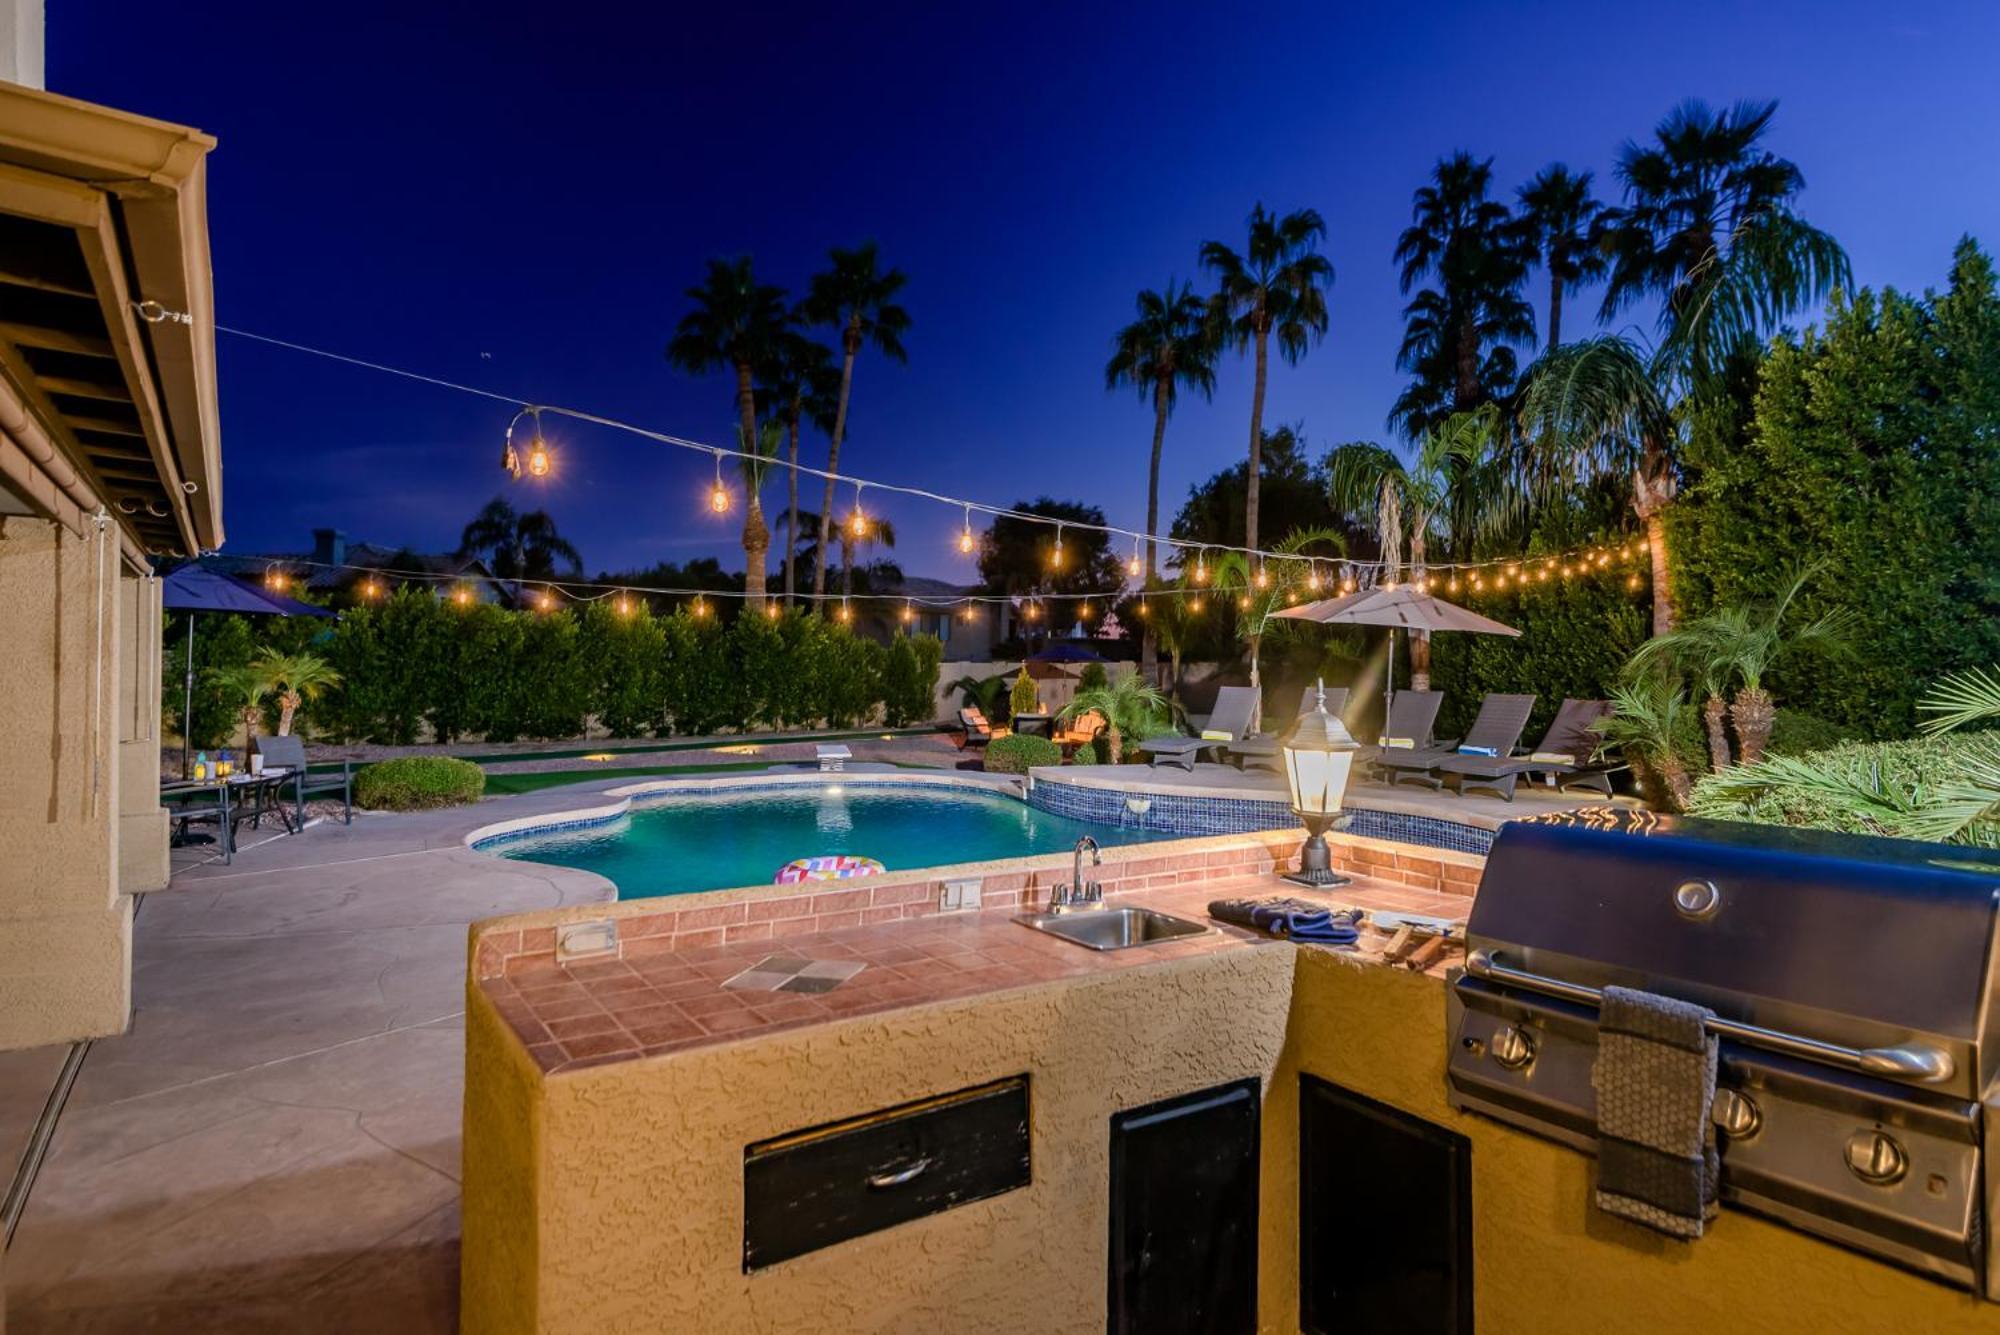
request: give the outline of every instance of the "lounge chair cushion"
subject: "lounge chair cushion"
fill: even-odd
[[[1236,736],[1228,731],[1215,729],[1204,729],[1200,735],[1201,739],[1206,741],[1227,742],[1236,740]]]

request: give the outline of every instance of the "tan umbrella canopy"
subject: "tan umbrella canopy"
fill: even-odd
[[[1387,626],[1391,632],[1390,652],[1386,657],[1385,703],[1393,698],[1393,651],[1395,630],[1458,631],[1519,637],[1521,631],[1421,591],[1414,584],[1360,590],[1334,598],[1319,600],[1276,611],[1272,616],[1319,622]]]

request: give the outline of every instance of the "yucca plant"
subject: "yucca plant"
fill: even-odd
[[[1125,741],[1166,732],[1171,726],[1170,706],[1164,694],[1144,681],[1139,673],[1125,674],[1105,686],[1081,690],[1063,710],[1060,717],[1066,723],[1091,712],[1099,713],[1106,721],[1105,734],[1110,753],[1110,763],[1121,763],[1125,753]]]

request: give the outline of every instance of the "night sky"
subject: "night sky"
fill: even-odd
[[[731,441],[733,386],[675,373],[661,352],[706,258],[750,251],[763,278],[799,291],[828,248],[872,237],[908,276],[909,365],[862,356],[844,468],[1002,503],[1047,492],[1103,505],[1114,524],[1140,525],[1152,418],[1135,396],[1105,392],[1102,367],[1137,289],[1198,275],[1195,249],[1208,237],[1239,245],[1251,204],[1321,209],[1337,274],[1329,339],[1297,368],[1274,367],[1266,423],[1303,420],[1315,451],[1348,438],[1391,439],[1383,419],[1403,379],[1393,366],[1402,306],[1390,254],[1416,188],[1439,155],[1460,147],[1491,156],[1508,191],[1552,159],[1598,170],[1605,195],[1613,153],[1683,98],[1781,100],[1769,146],[1804,169],[1803,214],[1845,243],[1862,284],[1938,285],[1962,232],[2000,245],[1998,6],[1986,3],[1308,5],[910,6],[368,5],[163,5],[154,0],[51,0],[47,42],[51,90],[199,127],[214,135],[209,206],[220,322],[723,444]],[[311,527],[339,526],[358,539],[442,550],[503,481],[496,464],[506,407],[220,337],[228,551],[303,550]],[[595,572],[712,554],[739,566],[738,521],[704,512],[709,464],[618,433],[561,425],[561,475],[549,485],[510,484],[517,505],[545,504]],[[1231,359],[1212,405],[1186,401],[1168,430],[1163,526],[1191,483],[1243,456],[1250,368]],[[960,516],[919,502],[888,503],[907,570],[962,581],[974,574],[952,546]]]

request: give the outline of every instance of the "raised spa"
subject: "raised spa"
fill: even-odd
[[[506,857],[578,868],[600,874],[615,884],[622,900],[772,883],[785,864],[799,858],[845,855],[875,859],[891,872],[1068,851],[1082,833],[1108,845],[1139,843],[1181,837],[1168,832],[1090,822],[1041,810],[1008,795],[912,786],[838,784],[680,794],[636,800],[630,813],[606,824],[483,842],[481,847]]]

